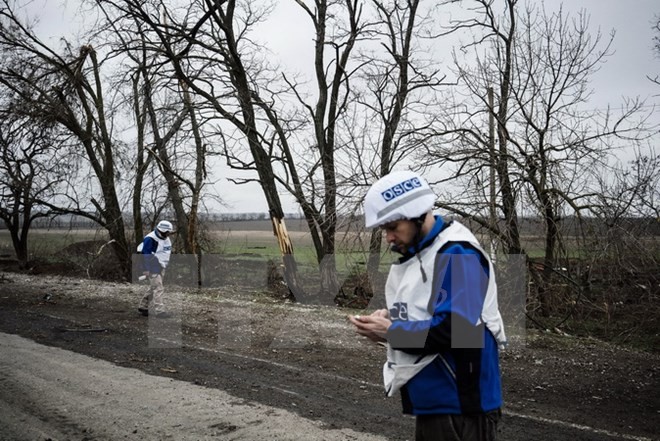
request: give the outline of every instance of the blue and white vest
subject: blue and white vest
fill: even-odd
[[[414,321],[430,320],[433,312],[429,310],[429,303],[433,295],[433,284],[430,279],[425,282],[420,275],[420,263],[426,274],[434,274],[437,253],[447,242],[467,242],[476,249],[488,260],[489,274],[487,291],[480,317],[475,325],[484,324],[493,335],[500,347],[504,347],[506,340],[503,322],[498,306],[495,272],[487,253],[481,248],[477,239],[466,227],[455,221],[438,234],[433,243],[419,252],[417,257],[411,258],[401,263],[394,263],[390,270],[385,288],[386,304],[390,311],[398,305],[407,305],[407,319]],[[437,358],[439,354],[433,354],[422,357],[394,349],[388,343],[387,352],[387,360],[383,367],[384,386],[388,396],[392,396],[412,378]]]
[[[160,272],[163,269],[167,268],[170,260],[172,245],[171,241],[169,237],[163,238],[158,237],[155,231],[153,231],[146,235],[142,243],[138,245],[137,250],[139,253],[155,257],[156,260],[160,268],[155,268],[149,257],[145,256],[144,266],[146,267],[145,269],[151,272],[156,273]],[[156,245],[155,250],[144,250],[144,244],[147,238],[153,240]]]

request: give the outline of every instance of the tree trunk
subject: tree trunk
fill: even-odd
[[[545,206],[544,217],[546,232],[545,242],[544,265],[541,280],[542,285],[539,288],[540,293],[541,311],[542,315],[548,317],[551,312],[553,304],[552,291],[548,289],[551,285],[551,280],[552,274],[555,270],[555,252],[557,241],[558,230],[557,223],[557,218],[552,207],[551,202],[545,193],[543,197]]]
[[[297,266],[294,257],[293,245],[287,231],[284,219],[276,216],[271,212],[271,221],[273,225],[274,234],[277,238],[283,261],[284,267],[284,279],[288,287],[291,299],[298,301],[303,298],[304,293],[298,281]]]
[[[129,248],[125,232],[124,225],[122,218],[122,214],[117,203],[113,208],[108,210],[111,214],[105,217],[106,221],[105,227],[109,234],[110,239],[112,242],[112,248],[120,266],[120,271],[123,277],[126,281],[130,281],[132,274],[132,256],[133,252],[132,247]]]
[[[17,258],[19,269],[26,269],[28,265],[28,249],[26,240],[22,240],[19,236],[19,227],[5,223],[9,230],[13,245],[14,250]]]
[[[504,67],[500,87],[500,100],[497,114],[499,151],[497,169],[502,197],[502,208],[504,216],[508,249],[508,254],[518,254],[522,253],[516,206],[516,193],[511,184],[508,167],[509,163],[508,142],[506,124],[508,120],[508,106],[511,93],[511,84],[514,52],[514,38],[516,27],[516,18],[514,10],[515,2],[511,1],[508,6],[510,24],[507,35],[504,39],[505,51]]]
[[[382,246],[382,233],[380,229],[376,228],[371,230],[369,249],[369,254],[367,264],[367,273],[369,278],[371,284],[379,271],[380,261],[380,257]]]

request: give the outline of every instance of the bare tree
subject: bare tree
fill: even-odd
[[[119,57],[126,60],[116,82],[119,89],[127,76],[131,79],[132,90],[126,92],[127,102],[132,102],[133,114],[137,129],[137,163],[133,195],[133,211],[136,241],[142,240],[142,193],[145,176],[151,166],[156,166],[162,176],[162,183],[155,184],[167,189],[166,196],[151,216],[154,223],[157,214],[167,206],[173,210],[178,227],[178,238],[185,253],[195,255],[201,252],[199,245],[198,218],[204,186],[207,182],[207,161],[211,153],[207,151],[205,137],[202,130],[198,106],[189,92],[186,84],[178,80],[167,59],[162,57],[149,40],[148,27],[133,16],[115,8],[107,10],[100,4],[107,20],[102,32],[113,51]],[[162,20],[167,26],[167,16],[163,14]]]
[[[516,56],[516,70],[519,74],[513,88],[521,126],[526,129],[508,133],[512,143],[516,146],[520,170],[531,202],[543,220],[545,230],[543,287],[549,282],[551,274],[557,265],[558,249],[562,246],[560,225],[566,204],[577,215],[589,208],[590,190],[586,179],[590,174],[585,170],[596,169],[605,154],[613,150],[616,141],[622,137],[629,143],[643,138],[644,117],[640,113],[642,102],[630,101],[620,116],[608,111],[604,116],[597,111],[583,109],[591,94],[588,84],[590,78],[607,56],[612,38],[600,49],[600,33],[593,38],[588,31],[588,19],[583,11],[572,20],[560,10],[556,14],[536,13],[530,9],[524,17],[524,32]]]
[[[49,201],[56,192],[59,184],[66,172],[66,165],[56,159],[53,132],[46,126],[41,126],[26,118],[16,118],[11,109],[11,105],[0,113],[0,216],[10,234],[20,269],[28,268],[30,258],[28,242],[30,229],[36,219],[49,217],[53,214],[48,208],[42,205],[40,201]]]
[[[265,11],[255,6],[257,2],[214,1],[198,0],[182,8],[170,7],[158,1],[148,2],[127,0],[123,1],[110,1],[100,0],[96,2],[118,11],[131,21],[140,24],[148,34],[147,51],[168,65],[181,88],[185,102],[189,107],[194,138],[200,160],[204,159],[203,150],[207,148],[200,131],[202,124],[209,127],[217,123],[215,133],[209,131],[210,135],[220,139],[217,143],[224,146],[228,158],[234,158],[226,146],[232,142],[225,134],[227,127],[232,127],[239,135],[237,142],[246,142],[251,160],[244,164],[245,168],[255,171],[269,207],[276,232],[286,234],[286,228],[282,228],[284,215],[277,187],[271,152],[262,131],[263,127],[259,117],[258,80],[258,52],[248,37],[249,33],[260,20]],[[287,283],[294,292],[298,290],[293,249],[287,236],[280,241],[286,246],[283,250]],[[190,107],[195,99],[204,103],[204,122],[196,120],[197,116]],[[168,166],[163,149],[159,149],[159,161],[165,173],[172,172],[173,168]],[[168,185],[176,185],[176,179],[167,179]],[[198,174],[195,183],[199,183],[204,174]],[[175,188],[170,186],[170,191],[176,195]]]
[[[519,191],[512,181],[510,145],[507,126],[511,114],[512,96],[512,82],[515,75],[514,62],[518,28],[516,8],[520,0],[506,0],[502,2],[503,14],[497,14],[497,4],[491,0],[476,0],[469,3],[467,18],[455,18],[441,35],[462,33],[475,39],[462,45],[459,53],[453,53],[458,78],[475,100],[476,110],[468,107],[464,101],[454,105],[455,110],[447,121],[447,127],[440,130],[438,134],[448,139],[446,148],[441,146],[436,150],[440,165],[457,165],[455,173],[439,183],[458,181],[464,182],[460,191],[471,196],[471,202],[466,203],[464,198],[456,198],[452,195],[444,198],[452,203],[440,203],[440,207],[475,220],[498,236],[509,254],[522,253],[518,216]],[[502,213],[504,228],[488,222],[483,210],[492,204],[484,194],[485,172],[493,168],[497,171],[498,183],[499,209]],[[494,135],[483,129],[488,126],[483,117],[489,114],[493,116],[497,127]],[[472,66],[465,56],[472,49],[476,54],[476,67]],[[444,6],[466,3],[458,0],[443,1]],[[485,56],[478,54],[483,44],[491,49]],[[496,91],[497,101],[489,99],[490,90]],[[478,202],[476,212],[469,207],[474,207],[475,197]],[[458,121],[449,122],[461,114]],[[478,109],[486,109],[486,114]]]
[[[338,190],[336,158],[339,149],[337,127],[342,116],[349,108],[350,90],[350,81],[361,65],[353,65],[353,52],[364,31],[362,15],[364,2],[357,0],[347,0],[336,2],[324,0],[315,0],[312,8],[302,1],[296,0],[311,21],[315,33],[314,44],[314,56],[315,102],[307,102],[298,87],[288,80],[312,122],[313,130],[313,146],[311,151],[320,169],[321,176],[317,186],[315,182],[314,171],[316,164],[307,173],[307,179],[312,185],[304,196],[299,188],[293,191],[301,205],[314,239],[321,278],[321,289],[324,294],[335,296],[339,291],[335,255],[337,223],[337,194]],[[321,202],[320,207],[316,208],[313,199],[318,197]]]
[[[592,93],[588,86],[592,75],[606,59],[614,35],[604,42],[600,34],[590,35],[587,15],[583,11],[574,18],[568,17],[561,9],[552,15],[531,6],[523,8],[513,0],[505,1],[505,13],[499,17],[495,12],[493,1],[475,1],[477,16],[457,23],[456,28],[478,31],[475,42],[464,46],[478,54],[480,41],[489,44],[485,57],[478,56],[475,68],[456,56],[460,77],[476,99],[476,105],[493,114],[498,125],[499,148],[496,153],[495,164],[499,178],[498,191],[505,229],[502,233],[497,225],[488,225],[505,241],[509,254],[522,251],[518,222],[518,204],[524,202],[523,215],[539,216],[543,223],[544,239],[541,278],[537,279],[543,314],[549,313],[548,283],[557,265],[558,252],[563,248],[560,224],[567,212],[578,215],[591,207],[593,191],[589,185],[590,171],[605,166],[604,157],[614,150],[619,140],[631,143],[647,136],[642,102],[628,101],[619,115],[585,108]],[[466,111],[455,129],[446,132],[457,137],[463,148],[445,148],[438,151],[441,163],[458,163],[453,179],[467,180],[476,193],[485,188],[483,173],[491,164],[484,113]],[[487,90],[493,83],[497,84],[495,97],[499,104],[489,105]],[[488,226],[484,212],[470,213],[478,221]]]
[[[654,49],[656,53],[656,56],[660,56],[660,15],[655,17],[655,22],[653,28],[656,34],[653,38]],[[656,84],[660,86],[660,74],[653,75],[648,75],[649,80]]]
[[[38,120],[56,123],[73,137],[82,149],[87,162],[100,190],[100,198],[92,196],[90,201],[95,211],[57,207],[52,207],[61,211],[74,213],[91,219],[103,226],[108,231],[112,246],[126,278],[131,274],[130,260],[131,250],[126,240],[121,206],[116,185],[116,157],[120,151],[112,133],[112,109],[105,100],[101,63],[94,48],[90,45],[82,46],[77,54],[69,47],[61,54],[41,41],[17,16],[15,3],[4,0],[0,13],[0,51],[4,54],[0,67],[0,83],[22,100],[24,116]],[[72,201],[77,207],[79,202],[72,197]]]
[[[660,194],[660,157],[650,146],[647,153],[639,149],[636,153],[635,158],[631,160],[624,166],[616,166],[608,169],[606,173],[597,177],[598,191],[594,198],[594,211],[606,226],[618,225],[630,218],[655,220],[660,219],[660,207],[658,203]]]
[[[375,18],[369,27],[368,34],[372,43],[377,45],[372,51],[366,52],[359,59],[365,64],[360,74],[364,84],[360,87],[354,87],[353,93],[358,96],[357,101],[364,110],[365,124],[357,129],[358,132],[371,134],[369,138],[357,140],[354,156],[359,159],[351,168],[360,170],[351,178],[356,188],[363,188],[374,180],[391,172],[396,165],[414,157],[422,144],[427,141],[435,115],[434,100],[446,77],[431,59],[424,44],[431,45],[436,39],[424,39],[431,34],[438,19],[433,13],[433,8],[419,0],[371,0]],[[375,274],[379,265],[382,236],[380,229],[374,229],[371,233],[369,249],[368,274]],[[350,114],[345,126],[345,131],[356,133],[355,116]],[[410,162],[407,166],[420,166]],[[377,145],[377,150],[373,150],[373,144]]]
[[[333,2],[319,1],[314,4],[314,12],[301,2],[314,24],[316,33],[315,66],[318,95],[317,103],[307,104],[297,86],[287,78],[290,95],[295,95],[308,113],[314,141],[311,152],[303,152],[309,168],[301,167],[295,147],[290,144],[291,132],[306,124],[301,118],[281,110],[285,101],[269,68],[260,53],[260,47],[250,40],[250,33],[268,10],[255,2],[237,3],[231,0],[223,2],[195,1],[182,13],[158,3],[128,1],[102,2],[124,11],[149,28],[155,43],[149,49],[169,61],[176,77],[196,96],[207,104],[210,117],[220,120],[216,135],[221,137],[228,163],[232,167],[254,172],[264,192],[276,233],[285,238],[280,240],[285,258],[285,271],[290,288],[298,290],[292,248],[282,221],[284,215],[278,191],[278,184],[289,190],[300,204],[311,231],[321,269],[322,292],[337,293],[336,271],[334,259],[337,213],[335,165],[336,139],[335,131],[338,118],[346,109],[348,93],[347,83],[352,74],[349,66],[350,56],[359,33],[360,1]],[[346,27],[337,19],[330,37],[326,35],[331,19],[343,14],[347,16]],[[326,71],[329,52],[331,69]],[[156,18],[155,8],[159,14],[167,19]],[[328,14],[329,7],[337,10],[332,14]],[[246,160],[244,144],[249,152]],[[250,178],[235,182],[250,182]]]
[[[657,295],[660,280],[658,274],[658,222],[660,215],[658,204],[660,193],[660,158],[650,144],[645,148],[639,148],[635,153],[635,158],[626,162],[618,162],[598,176],[591,216],[582,218],[578,245],[582,263],[571,271],[579,277],[580,289],[590,306],[605,313],[608,319],[617,306],[626,303],[650,302],[639,314],[639,322],[656,320],[657,312],[652,306],[653,300]],[[599,290],[598,286],[609,288]]]

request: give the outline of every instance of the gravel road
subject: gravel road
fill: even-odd
[[[5,354],[0,361],[0,423],[2,440],[69,440],[73,439],[182,440],[254,440],[259,439],[282,440],[385,440],[386,438],[357,432],[347,429],[332,429],[288,411],[247,401],[222,391],[164,377],[148,375],[136,369],[119,367],[111,363],[57,348],[45,346],[15,335],[0,333],[0,353]]]

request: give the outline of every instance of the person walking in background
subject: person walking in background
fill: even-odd
[[[172,315],[166,311],[163,301],[164,288],[163,283],[163,279],[165,271],[169,263],[172,246],[169,236],[173,233],[173,227],[171,222],[163,220],[157,224],[156,229],[145,236],[138,250],[143,256],[141,261],[143,273],[149,282],[149,290],[142,298],[139,305],[138,310],[142,315],[149,316],[150,301],[153,303],[152,313],[159,318],[166,318]]]
[[[387,344],[387,360],[382,369],[387,397],[400,391],[404,413],[416,416],[415,440],[420,441],[494,441],[503,403],[502,399],[498,349],[506,344],[503,322],[498,307],[494,268],[473,234],[458,222],[445,222],[441,216],[434,216],[432,210],[436,197],[426,181],[413,171],[391,172],[374,183],[366,194],[364,205],[366,228],[382,228],[392,250],[403,255],[391,267],[385,287],[386,309],[377,310],[370,315],[348,317],[359,334]]]

